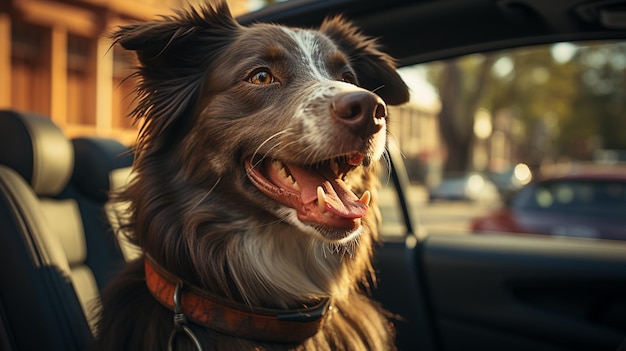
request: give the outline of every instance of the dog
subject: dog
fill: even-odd
[[[102,294],[94,350],[393,350],[394,332],[389,314],[367,296],[374,279],[372,259],[380,216],[376,208],[377,165],[386,150],[388,104],[400,104],[408,100],[408,88],[395,70],[395,61],[382,51],[375,39],[365,36],[356,26],[341,16],[328,17],[316,30],[261,23],[242,26],[232,16],[226,4],[192,6],[150,22],[119,26],[113,34],[114,43],[134,53],[138,59],[136,105],[132,115],[141,125],[135,148],[134,178],[116,199],[131,203],[121,229],[143,251],[143,257],[131,263]]]

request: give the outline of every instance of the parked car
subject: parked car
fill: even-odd
[[[473,235],[447,234],[416,237],[415,213],[409,206],[406,174],[400,173],[402,160],[399,150],[389,149],[389,179],[404,226],[403,237],[381,243],[376,261],[377,282],[362,282],[395,318],[398,349],[403,350],[438,351],[616,351],[626,336],[626,243],[614,240],[593,240],[574,238],[579,232],[592,233],[574,226],[574,219],[563,220],[557,232],[563,238],[556,240],[551,236]],[[302,26],[318,26],[326,16],[340,14],[355,22],[366,35],[380,38],[381,48],[396,58],[400,66],[440,62],[443,66],[466,56],[472,59],[497,52],[503,57],[496,72],[486,71],[485,76],[498,73],[509,80],[521,78],[523,87],[533,91],[528,81],[545,82],[559,78],[531,62],[523,70],[515,71],[507,60],[509,49],[583,40],[590,45],[614,44],[613,56],[593,55],[600,69],[592,74],[578,72],[557,83],[552,94],[541,94],[541,98],[551,101],[563,95],[573,82],[584,78],[593,84],[602,102],[593,108],[609,106],[623,117],[622,98],[608,100],[606,79],[623,88],[624,78],[617,73],[603,78],[601,63],[609,62],[619,69],[626,61],[626,31],[623,0],[588,1],[584,0],[389,0],[290,0],[272,5],[239,18],[240,23],[271,22]],[[30,350],[79,350],[92,335],[69,278],[59,273],[70,269],[66,261],[63,267],[47,264],[64,257],[60,246],[50,258],[37,251],[39,242],[23,242],[16,229],[34,222],[33,233],[45,228],[44,219],[36,212],[17,218],[14,214],[16,199],[0,193],[0,282],[0,348],[7,351]],[[106,216],[103,206],[105,190],[111,188],[108,163],[98,178],[91,173],[71,175],[62,166],[71,162],[72,156],[49,163],[56,173],[38,179],[23,179],[20,189],[0,183],[0,189],[30,194],[27,202],[37,201],[33,189],[43,179],[62,195],[43,193],[45,197],[75,198],[77,190],[84,201],[78,208],[84,230],[104,231]],[[515,202],[538,205],[545,213],[554,204],[577,198],[579,192],[607,195],[623,191],[623,178],[615,178],[596,189],[593,184],[578,187],[581,177],[567,182],[563,192],[558,184],[530,185]],[[116,252],[116,264],[107,263],[107,255],[94,256],[89,247],[116,250],[110,239],[87,243],[88,251],[72,262],[72,268],[99,270],[108,279],[123,258],[123,253]],[[569,104],[555,103],[553,114],[532,110],[527,119],[537,123],[526,143],[517,143],[531,149],[535,143],[559,132],[551,123],[555,114]],[[530,103],[523,99],[516,100],[515,91],[497,87],[498,101],[515,106],[503,121],[515,121],[519,110]],[[0,153],[16,158],[22,156],[27,169],[32,165],[30,144],[0,148]],[[561,140],[563,149],[574,148],[583,155],[596,138],[586,143],[574,140]],[[598,129],[585,129],[592,137],[603,131],[618,132],[619,118]],[[464,123],[460,118],[456,123],[442,124],[442,133],[455,134]],[[589,107],[585,122],[602,119],[603,114]],[[89,164],[103,164],[96,152],[81,160]],[[525,137],[512,127],[501,132],[513,139]],[[69,189],[58,189],[59,179],[71,181]],[[542,148],[529,153],[538,158],[545,156]],[[15,137],[0,130],[1,141]],[[106,281],[93,285],[96,296]],[[510,149],[492,146],[492,154]],[[417,137],[409,146],[422,147]],[[475,80],[460,82],[475,88]],[[615,231],[615,236],[626,233],[625,227]],[[619,207],[605,206],[608,211],[619,211]],[[18,178],[17,172],[9,170],[13,180]],[[569,130],[584,131],[568,124]],[[412,137],[419,132],[406,129]],[[460,148],[447,153],[468,151]],[[97,166],[80,169],[95,171]],[[64,7],[70,2],[58,0]],[[604,211],[595,211],[599,219]]]
[[[529,167],[529,166],[524,163],[519,163],[505,171],[489,173],[489,177],[499,191],[501,195],[506,196],[513,192],[515,192],[532,181],[532,172]]]
[[[474,232],[497,232],[526,233],[559,236],[626,240],[626,167],[593,165],[582,167],[575,167],[565,174],[558,174],[546,177],[530,184],[511,196],[504,207],[486,216],[474,220],[471,227]]]
[[[429,201],[444,200],[454,200],[484,202],[496,202],[499,198],[499,194],[496,186],[486,175],[476,172],[466,172],[468,173],[450,174],[444,176],[440,183],[436,186],[429,190]]]

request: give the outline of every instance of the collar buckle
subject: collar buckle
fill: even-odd
[[[176,286],[173,298],[173,304],[174,314],[173,318],[174,322],[174,329],[170,335],[168,342],[168,351],[173,351],[175,342],[179,333],[183,332],[192,342],[198,351],[203,351],[202,346],[196,336],[187,324],[187,319],[182,309],[181,304],[181,296],[182,284],[178,283]]]

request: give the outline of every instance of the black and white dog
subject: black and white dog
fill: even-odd
[[[132,203],[122,230],[144,251],[144,258],[131,264],[103,295],[96,350],[194,350],[393,350],[393,326],[382,309],[362,292],[374,276],[371,259],[378,221],[375,165],[386,149],[387,104],[401,104],[408,99],[408,89],[396,72],[392,58],[380,51],[376,41],[361,34],[357,28],[341,17],[327,18],[319,29],[299,29],[270,24],[238,25],[225,4],[182,11],[152,22],[119,27],[114,36],[117,44],[136,53],[139,63],[135,76],[139,79],[134,117],[143,125],[135,148],[135,178],[118,199]]]

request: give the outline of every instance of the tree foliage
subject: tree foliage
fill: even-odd
[[[590,159],[594,151],[602,148],[626,150],[626,43],[587,43],[583,44],[562,44],[518,49],[482,55],[472,55],[445,61],[428,64],[428,78],[439,91],[442,104],[440,126],[443,140],[448,151],[447,170],[467,170],[471,168],[471,153],[475,139],[473,133],[474,115],[478,108],[487,108],[495,117],[504,112],[514,120],[516,128],[507,131],[508,140],[515,145],[514,161],[535,164],[566,159],[573,160]],[[498,129],[498,120],[492,122]]]

